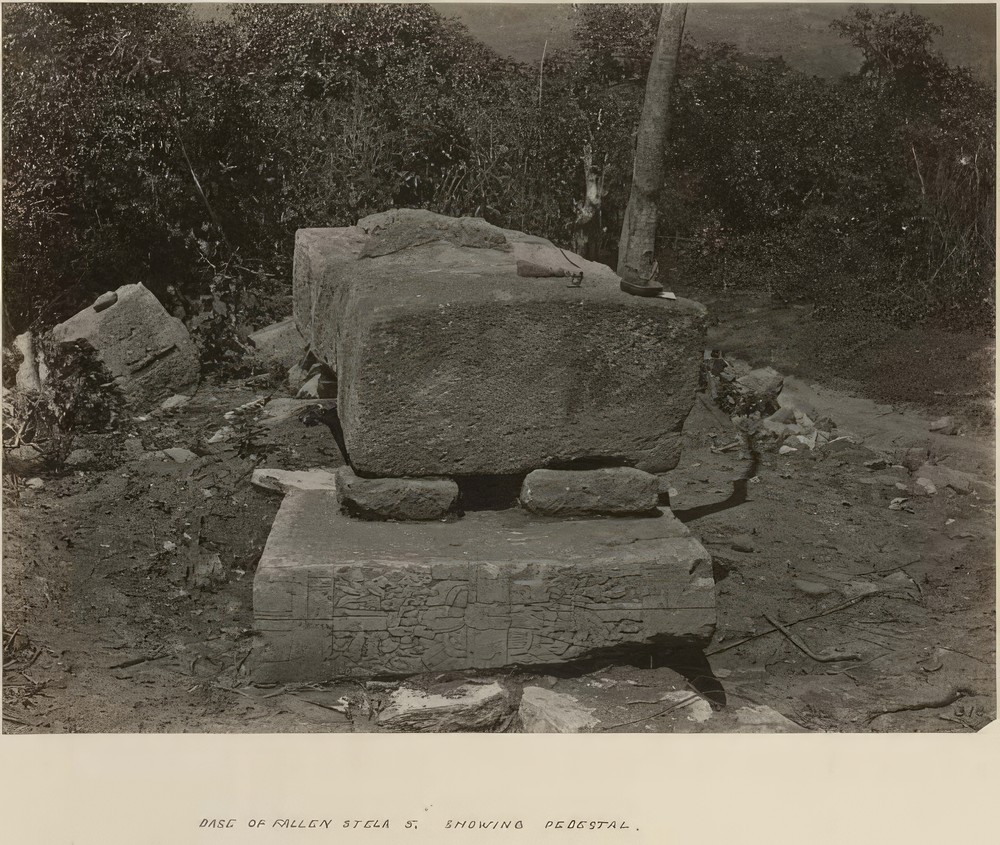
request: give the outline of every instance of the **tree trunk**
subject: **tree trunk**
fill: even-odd
[[[630,199],[625,213],[619,247],[618,274],[628,283],[657,290],[655,245],[658,217],[658,200],[663,185],[664,157],[669,134],[671,97],[688,5],[671,3],[663,5],[647,81],[643,106],[638,128]]]

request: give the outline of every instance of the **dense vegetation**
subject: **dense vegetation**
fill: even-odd
[[[199,333],[209,358],[225,359],[226,340],[286,309],[293,233],[302,226],[342,225],[391,206],[424,207],[450,214],[479,214],[496,223],[574,243],[588,157],[604,195],[588,249],[612,264],[630,177],[632,147],[656,6],[580,6],[576,50],[547,56],[543,72],[497,57],[457,25],[425,6],[246,5],[225,20],[197,21],[180,5],[7,4],[3,10],[3,265],[5,334],[57,321],[117,285],[141,280]],[[780,297],[810,299],[825,309],[867,313],[899,324],[942,314],[956,324],[993,326],[995,91],[932,52],[933,27],[916,13],[858,9],[834,25],[864,56],[859,72],[832,81],[811,77],[778,61],[750,60],[726,45],[685,44],[663,204],[662,265],[686,280],[733,287],[764,287]]]

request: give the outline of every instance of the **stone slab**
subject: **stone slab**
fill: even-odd
[[[336,470],[336,488],[338,501],[345,512],[357,518],[373,520],[432,520],[441,519],[458,510],[459,488],[452,479],[359,478],[349,466],[342,466]]]
[[[584,471],[536,469],[525,477],[520,494],[520,503],[534,513],[552,516],[599,514],[616,515],[642,514],[656,509],[659,496],[659,479],[655,476],[627,466]]]
[[[286,370],[301,361],[305,354],[305,343],[295,323],[294,318],[289,318],[262,328],[249,336],[258,355],[269,364],[274,364]]]
[[[117,301],[99,312],[92,307],[85,309],[52,329],[52,338],[58,342],[67,343],[82,340],[92,347],[130,404],[139,409],[146,409],[176,393],[188,393],[200,380],[200,365],[198,351],[185,326],[179,319],[170,316],[153,294],[141,284],[124,285],[116,290]]]
[[[492,227],[495,238],[482,234],[483,224],[470,230],[462,220],[452,220],[458,230],[451,239],[390,238],[366,221],[345,229],[302,230],[297,234],[294,279],[295,319],[313,352],[338,372],[338,409],[351,464],[362,474],[384,477],[399,476],[514,474],[585,458],[609,459],[652,472],[669,471],[679,460],[681,427],[695,399],[706,313],[703,307],[691,301],[633,297],[619,291],[619,279],[609,268],[558,249],[543,239]],[[584,271],[582,288],[570,287],[564,277],[524,278],[516,273],[519,255],[546,255]],[[373,257],[363,257],[378,237]],[[397,250],[385,254],[383,240]]]
[[[454,523],[377,523],[355,520],[341,514],[335,494],[319,491],[290,491],[282,502],[254,579],[254,616],[261,643],[255,648],[254,677],[260,681],[316,681],[338,676],[367,677],[561,663],[650,645],[705,644],[715,626],[715,595],[710,556],[682,523],[665,510],[660,517],[576,520],[534,517],[518,509],[495,512],[472,512]]]

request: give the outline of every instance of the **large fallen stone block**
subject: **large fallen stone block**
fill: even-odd
[[[655,476],[634,468],[621,467],[584,471],[539,469],[528,474],[523,483],[520,496],[521,505],[537,514],[557,516],[600,514],[613,515],[641,514],[656,509],[659,496],[659,479]]]
[[[694,301],[632,297],[619,291],[619,278],[608,268],[559,249],[543,239],[490,226],[484,222],[402,210],[361,220],[355,227],[298,231],[294,275],[294,316],[313,353],[337,369],[340,418],[351,465],[361,473],[376,476],[515,474],[585,458],[612,460],[653,472],[670,470],[678,462],[681,428],[696,394],[706,311]],[[517,274],[517,261],[550,268],[553,276],[528,279]],[[583,272],[582,287],[570,286],[563,272]]]
[[[517,705],[511,693],[498,682],[486,684],[463,684],[455,686],[442,693],[403,686],[393,692],[386,707],[378,713],[377,724],[385,730],[403,732],[491,732],[502,728],[512,720]]]
[[[199,352],[181,320],[169,315],[153,294],[140,283],[121,287],[115,293],[117,298],[103,297],[99,298],[100,311],[93,307],[87,308],[52,329],[52,338],[61,343],[83,341],[93,349],[128,402],[137,409],[147,409],[173,394],[188,392],[197,385],[200,375]]]
[[[715,599],[710,556],[682,523],[665,510],[660,517],[559,521],[531,516],[518,509],[496,512],[471,512],[456,523],[366,523],[341,515],[335,494],[317,491],[290,491],[282,502],[254,579],[254,616],[261,643],[255,648],[254,677],[260,681],[322,680],[337,676],[378,677],[441,671],[555,664],[584,658],[623,655],[639,649],[708,642],[715,625]]]

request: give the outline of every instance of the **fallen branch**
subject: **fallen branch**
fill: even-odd
[[[876,591],[857,596],[822,612],[786,623],[787,628],[805,622],[833,614],[865,599],[878,595],[885,595],[880,591]],[[778,627],[774,627],[769,630],[758,633],[738,641],[710,651],[705,652],[706,656],[711,656],[740,646],[754,640],[778,631]]]
[[[628,726],[653,719],[666,714],[674,710],[692,703],[701,698],[701,696],[693,693],[690,697],[677,702],[665,709],[641,718],[636,719],[631,721],[600,728],[603,733],[614,729]]]
[[[860,660],[861,656],[857,654],[838,655],[830,652],[817,653],[811,650],[805,642],[781,623],[769,615],[765,613],[764,617],[805,654],[813,660],[826,663],[833,662],[838,662],[850,660]]]
[[[974,696],[975,692],[968,688],[961,687],[953,690],[944,697],[927,702],[901,706],[896,708],[884,710],[867,717],[865,721],[869,723],[882,716],[894,713],[916,711],[928,709],[939,709],[955,703],[963,697]]]

